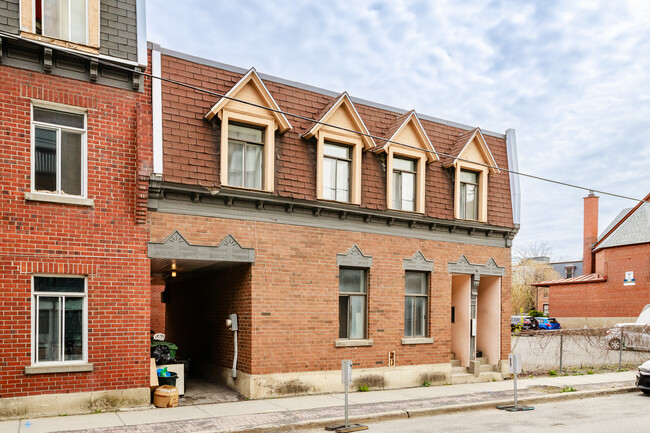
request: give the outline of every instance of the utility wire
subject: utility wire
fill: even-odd
[[[159,77],[152,74],[138,71],[134,71],[134,68],[130,68],[101,58],[86,56],[76,52],[66,50],[66,53],[89,61],[92,60],[107,66],[131,72],[136,72],[139,74],[152,79],[158,79],[162,81],[199,92],[241,103],[273,112],[344,131],[368,137],[377,140],[385,142],[384,146],[389,143],[396,144],[404,147],[418,150],[444,157],[452,158],[460,161],[473,163],[474,164],[541,181],[600,194],[638,202],[649,202],[644,200],[617,194],[569,183],[499,167],[488,164],[465,159],[433,150],[424,149],[378,136],[369,133],[365,133],[340,126],[331,124],[293,113],[243,100],[217,92],[167,78]],[[14,35],[8,34],[0,31],[0,35],[13,39],[20,40]],[[31,41],[37,44],[49,47],[49,45],[35,41]]]

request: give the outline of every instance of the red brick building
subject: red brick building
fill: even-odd
[[[152,328],[179,346],[178,356],[191,358],[193,374],[223,379],[248,398],[340,390],[340,360],[352,359],[358,385],[385,388],[499,378],[510,347],[510,245],[518,227],[518,186],[503,168],[516,168],[515,132],[496,133],[385,106],[309,86],[178,53],[152,45],[152,71],[163,78],[206,89],[201,92],[166,81],[152,87],[154,172],[149,187]],[[237,327],[227,328],[224,320],[236,313]]]
[[[0,108],[0,146],[4,149],[0,158],[1,208],[0,292],[2,313],[0,321],[0,418],[40,414],[56,414],[148,403],[149,331],[149,261],[147,257],[146,192],[137,201],[137,168],[151,167],[151,126],[149,90],[140,73],[148,65],[144,29],[137,28],[145,13],[134,0],[114,1],[92,0],[80,9],[61,9],[60,2],[0,1]]]
[[[557,318],[564,327],[600,326],[608,326],[615,323],[634,321],[645,305],[650,302],[650,216],[649,195],[633,208],[623,210],[598,237],[598,198],[591,193],[584,201],[584,257],[583,261],[584,275],[566,279],[536,283],[541,293],[545,293],[547,298],[540,297],[540,305],[548,304],[549,315]]]

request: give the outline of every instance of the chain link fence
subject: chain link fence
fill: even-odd
[[[545,331],[523,331],[512,334],[512,352],[520,354],[524,371],[531,372],[548,372],[553,371],[559,374],[578,370],[584,372],[635,368],[642,363],[650,359],[650,326],[629,325],[620,327],[588,329],[569,329]]]

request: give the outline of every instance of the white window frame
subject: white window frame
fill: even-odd
[[[425,213],[425,206],[426,200],[425,196],[426,184],[426,173],[427,169],[426,162],[426,152],[397,146],[389,146],[387,156],[387,168],[386,172],[387,176],[387,205],[388,209],[403,212],[418,213],[422,214]],[[405,210],[394,207],[393,186],[393,162],[394,158],[409,159],[414,160],[416,164],[414,197],[415,201],[414,206],[414,210]]]
[[[81,42],[72,41],[69,39],[57,38],[57,37],[45,35],[43,32],[43,22],[41,22],[41,31],[40,35],[49,38],[56,39],[82,45],[89,45],[90,21],[89,17],[90,15],[90,4],[89,0],[85,0],[84,3],[85,11],[84,15],[85,19],[85,31],[84,40]],[[32,32],[36,35],[36,0],[31,0],[32,8],[32,23],[33,27]],[[73,23],[70,17],[70,10],[68,12],[68,17],[69,27],[68,31],[70,36],[70,28]],[[45,7],[44,6],[45,0],[41,0],[41,8]],[[44,13],[42,9],[41,12],[41,19],[44,20]],[[99,29],[99,16],[97,21]],[[70,3],[68,8],[70,9]],[[98,10],[99,13],[99,7]]]
[[[234,110],[229,110],[223,109],[220,114],[221,122],[221,139],[220,172],[221,184],[228,187],[252,191],[256,191],[273,192],[274,186],[275,131],[277,127],[275,120],[272,118],[267,118],[259,117],[253,114],[247,114]],[[229,184],[228,179],[228,157],[229,145],[228,130],[230,122],[259,129],[264,129],[264,135],[262,171],[262,189],[248,188]]]
[[[463,181],[462,179],[459,179],[459,205],[460,219],[475,220],[479,220],[480,218],[482,200],[481,193],[481,173],[471,170],[461,168],[459,172],[460,176],[464,172],[471,173],[476,176],[476,181],[475,183]],[[473,212],[475,213],[474,217],[468,217],[467,188],[466,184],[475,186],[475,200]],[[463,187],[465,184],[465,195],[463,195]],[[466,210],[463,215],[462,209]]]
[[[81,365],[88,363],[88,280],[86,276],[75,274],[33,274],[31,280],[31,359],[31,365],[35,367],[56,366]],[[82,340],[83,347],[81,360],[36,362],[36,355],[38,339],[37,322],[38,315],[37,300],[38,296],[45,297],[68,297],[83,298],[83,308],[82,319],[83,323]],[[34,283],[35,277],[74,278],[84,279],[84,290],[83,294],[76,292],[36,292]],[[64,333],[65,329],[61,326],[61,332]]]
[[[31,184],[30,189],[32,193],[32,197],[37,196],[48,196],[78,198],[87,198],[87,132],[88,128],[87,121],[87,111],[86,109],[39,101],[40,102],[33,102],[30,111],[31,154]],[[57,177],[56,182],[57,188],[57,192],[43,191],[37,191],[35,188],[36,164],[36,136],[35,132],[37,125],[46,129],[53,129],[57,130]],[[60,137],[62,130],[78,133],[81,133],[81,195],[73,195],[62,193],[60,186],[61,164]],[[62,112],[84,116],[84,128],[82,129],[54,124],[34,121],[34,108],[38,108]]]
[[[324,142],[323,153],[323,168],[322,172],[323,184],[325,183],[325,177],[328,173],[325,172],[325,160],[328,159],[335,161],[335,176],[336,187],[334,191],[335,198],[325,198],[325,187],[323,186],[323,199],[346,203],[348,203],[352,200],[353,184],[352,186],[353,169],[354,147],[346,144],[328,140]],[[338,169],[339,171],[338,162],[342,161],[347,163],[348,170],[347,193],[347,200],[343,200],[338,197]],[[348,158],[344,158],[325,154],[325,146],[332,146],[346,149],[348,153]]]
[[[406,298],[410,297],[415,299],[419,298],[423,298],[426,300],[425,319],[425,324],[424,335],[413,335],[407,336],[406,333],[406,316],[404,318],[404,338],[429,338],[430,310],[430,272],[420,271],[406,270],[404,276],[404,291],[405,307],[406,305]],[[406,292],[406,275],[410,273],[423,275],[424,279],[424,287],[426,290],[426,294],[410,294]],[[415,310],[412,310],[413,315],[412,320],[414,334],[415,334]]]
[[[488,200],[488,175],[489,171],[487,167],[482,166],[478,164],[463,161],[456,164],[454,174],[454,214],[455,218],[464,220],[473,221],[487,222]],[[460,210],[461,193],[460,183],[461,185],[460,177],[461,171],[470,171],[478,173],[478,191],[477,195],[478,207],[477,219],[467,219],[462,216]]]

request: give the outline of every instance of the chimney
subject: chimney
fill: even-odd
[[[598,201],[599,197],[594,194],[591,190],[588,196],[584,198],[583,252],[583,274],[586,275],[595,272],[594,256],[592,253],[592,247],[597,242],[598,234]]]

